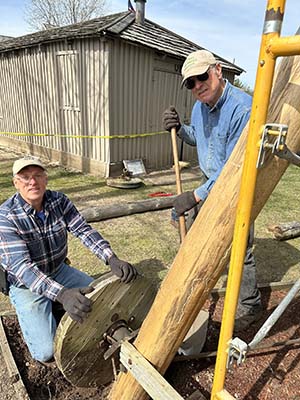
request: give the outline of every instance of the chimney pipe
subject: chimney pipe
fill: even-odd
[[[143,25],[145,21],[145,6],[146,0],[135,0],[136,4],[136,17],[135,19],[136,23]]]

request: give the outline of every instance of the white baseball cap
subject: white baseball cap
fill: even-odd
[[[13,176],[17,174],[24,168],[28,166],[37,166],[43,169],[43,170],[47,170],[46,169],[41,160],[37,157],[35,157],[31,155],[28,155],[24,157],[15,161],[13,165]]]

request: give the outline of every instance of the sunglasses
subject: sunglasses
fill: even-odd
[[[195,80],[197,80],[201,82],[207,81],[209,77],[209,70],[204,73],[200,75],[194,76],[196,77],[187,78],[185,82],[185,84],[186,88],[190,90],[194,88],[196,84]]]

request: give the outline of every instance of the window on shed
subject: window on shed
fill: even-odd
[[[71,110],[80,111],[80,101],[79,78],[80,78],[79,71],[79,56],[77,51],[72,50],[68,51],[61,51],[57,52],[57,60],[59,83],[59,88],[60,92],[61,104],[62,109],[67,110]]]

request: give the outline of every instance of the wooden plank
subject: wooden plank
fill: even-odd
[[[0,318],[0,345],[3,357],[5,361],[8,373],[8,378],[7,383],[13,385],[17,398],[21,400],[30,400],[29,396],[25,387],[22,380],[21,376],[17,367],[10,349],[9,343],[8,343],[3,325],[2,318]]]
[[[161,375],[136,349],[133,345],[126,341],[121,345],[120,361],[125,367],[132,375],[142,386],[151,397],[154,400],[184,400],[178,393]]]
[[[189,231],[176,256],[167,276],[162,284],[151,309],[144,322],[134,343],[137,350],[163,374],[169,365],[186,334],[209,295],[211,290],[228,264],[231,248],[240,184],[248,130],[248,125],[244,130],[234,150],[206,201],[203,205],[195,222]],[[287,145],[291,151],[296,152],[300,150],[300,56],[286,58],[281,61],[273,89],[267,121],[285,124],[289,126]],[[266,165],[258,171],[255,196],[250,223],[254,221],[287,168],[289,164],[284,160],[271,156],[266,158]],[[141,400],[148,399],[147,395],[135,380],[128,374],[120,373],[117,380],[112,389],[110,396],[112,400]]]
[[[13,309],[4,309],[6,310],[2,310],[0,311],[0,315],[1,317],[5,316],[7,317],[11,316],[15,316],[16,314],[15,310]]]

